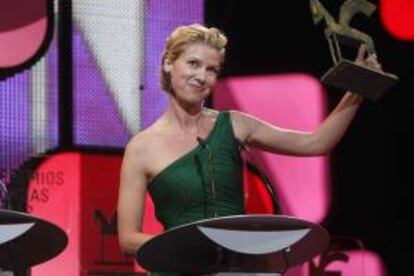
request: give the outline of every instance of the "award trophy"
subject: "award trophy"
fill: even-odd
[[[338,23],[322,4],[319,0],[310,0],[310,7],[315,25],[324,19],[326,24],[325,35],[328,42],[331,55],[334,65],[322,76],[321,81],[326,84],[333,87],[354,92],[374,101],[378,100],[386,91],[398,81],[398,77],[392,74],[377,70],[365,65],[358,64],[350,60],[345,59],[342,55],[340,45],[343,44],[356,48],[361,44],[365,44],[368,54],[376,54],[373,40],[370,36],[354,28],[350,27],[349,23],[355,14],[362,13],[368,17],[375,11],[376,7],[375,5],[365,0],[346,0],[340,8],[339,18]]]

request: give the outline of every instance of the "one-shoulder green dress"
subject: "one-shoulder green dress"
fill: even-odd
[[[215,210],[221,216],[245,214],[242,177],[242,161],[239,149],[239,145],[234,135],[229,112],[220,112],[213,128],[204,141],[208,146],[201,144],[171,164],[157,175],[153,179],[148,185],[149,192],[153,200],[157,219],[162,223],[166,230],[188,223],[208,218],[214,217]],[[212,189],[212,171],[214,175],[216,197],[216,207],[215,207]],[[153,273],[151,275],[179,275],[177,274]]]

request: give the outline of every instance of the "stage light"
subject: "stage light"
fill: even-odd
[[[401,40],[414,40],[414,0],[381,0],[380,5],[380,13],[382,22],[386,30],[393,36]]]

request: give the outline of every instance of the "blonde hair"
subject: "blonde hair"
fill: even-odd
[[[189,45],[196,43],[203,43],[214,48],[219,51],[222,57],[222,62],[224,59],[225,51],[225,47],[227,43],[227,38],[221,31],[216,28],[209,28],[196,23],[188,26],[179,26],[166,38],[166,46],[161,61],[161,88],[167,92],[173,93],[172,88],[170,74],[164,70],[164,63],[167,58],[172,63],[186,50]]]

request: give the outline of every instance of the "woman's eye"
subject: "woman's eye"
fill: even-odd
[[[217,75],[218,75],[219,71],[218,69],[214,68],[210,68],[209,71]]]
[[[190,60],[188,63],[190,66],[195,67],[198,65],[198,62],[194,60]]]

